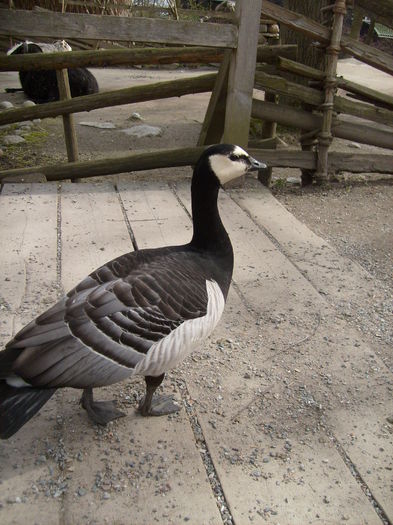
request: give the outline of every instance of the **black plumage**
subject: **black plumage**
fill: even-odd
[[[94,271],[51,308],[21,330],[0,353],[0,436],[7,439],[33,416],[59,387],[83,388],[82,405],[94,421],[103,424],[123,414],[116,410],[112,402],[93,402],[92,388],[113,384],[137,373],[146,376],[147,393],[139,408],[143,415],[162,415],[179,409],[169,398],[152,397],[154,392],[161,382],[166,371],[176,365],[198,341],[207,337],[219,320],[229,288],[233,269],[233,253],[231,243],[218,214],[217,200],[220,183],[264,166],[250,157],[239,147],[226,145],[208,147],[195,166],[192,184],[193,238],[187,245],[142,250],[122,255]]]
[[[59,100],[59,93],[56,72],[55,70],[38,70],[36,71],[19,71],[19,78],[24,92],[28,98],[38,104],[50,102]],[[97,80],[88,69],[79,67],[77,68],[68,68],[68,74],[71,96],[72,98],[96,93],[99,91]],[[38,43],[26,42],[19,46],[9,54],[20,54],[43,53],[42,49]]]

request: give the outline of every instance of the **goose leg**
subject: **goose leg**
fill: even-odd
[[[180,406],[174,402],[172,396],[164,395],[153,397],[154,393],[165,377],[165,373],[160,376],[155,377],[151,376],[145,376],[146,388],[146,393],[143,399],[140,401],[138,409],[142,416],[161,416],[177,412],[180,410]]]
[[[82,407],[87,411],[89,417],[96,423],[101,425],[105,425],[109,422],[115,419],[126,416],[126,414],[122,412],[117,409],[115,401],[94,401],[93,396],[93,388],[87,388],[83,390],[81,402]]]

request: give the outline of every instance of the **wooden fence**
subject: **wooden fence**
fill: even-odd
[[[170,20],[90,15],[73,13],[37,12],[3,9],[0,18],[0,35],[13,37],[78,38],[82,32],[85,39],[96,41],[112,40],[123,41],[147,41],[162,44],[180,44],[187,47],[118,49],[45,54],[5,56],[0,57],[0,71],[56,69],[63,100],[28,108],[10,109],[0,113],[0,125],[31,119],[63,115],[69,165],[41,166],[0,172],[0,180],[12,175],[25,175],[29,173],[43,173],[50,180],[73,178],[188,164],[192,164],[204,145],[224,141],[247,146],[251,115],[266,122],[278,123],[302,130],[302,151],[253,151],[254,155],[269,162],[269,166],[296,167],[314,172],[318,180],[325,180],[329,172],[343,170],[355,172],[368,171],[393,173],[393,159],[391,155],[338,155],[328,152],[331,141],[336,136],[393,150],[393,98],[336,76],[337,54],[342,48],[357,58],[393,75],[393,57],[342,35],[342,21],[345,11],[345,0],[335,0],[333,30],[265,0],[242,0],[237,2],[236,13],[223,24]],[[159,151],[152,153],[138,152],[115,161],[105,159],[78,163],[78,153],[72,118],[73,113],[111,106],[200,92],[212,91],[197,147]],[[125,89],[69,99],[66,67],[179,62],[187,63],[221,62],[218,73]],[[296,46],[257,46],[261,16],[305,33],[325,46],[329,59],[325,73],[296,62]],[[313,111],[298,110],[275,103],[275,96],[283,94],[308,104]],[[320,82],[319,88],[301,86],[280,76],[284,70]],[[251,99],[254,86],[270,95],[265,102]],[[361,98],[362,102],[335,95],[337,86]],[[359,124],[340,119],[339,112],[371,121]],[[275,142],[267,137],[265,146]],[[372,123],[382,124],[388,127],[374,127]],[[269,184],[269,177],[261,177]]]

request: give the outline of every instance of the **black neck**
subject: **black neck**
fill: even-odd
[[[197,172],[199,166],[196,166],[192,182],[192,204],[193,226],[193,236],[191,241],[191,245],[199,249],[220,252],[224,252],[231,251],[231,244],[227,233],[223,225],[219,214],[217,202],[219,188],[219,184],[214,174],[204,166],[203,174]]]

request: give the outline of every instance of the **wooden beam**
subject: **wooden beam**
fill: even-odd
[[[194,165],[205,148],[202,147],[190,147],[192,148],[166,149],[151,151],[138,151],[126,156],[88,161],[22,168],[0,171],[0,182],[8,177],[14,177],[18,176],[22,179],[29,174],[43,174],[48,181],[64,180],[71,178],[85,178],[127,172],[139,171],[169,167]]]
[[[252,117],[274,121],[284,125],[307,131],[311,131],[320,129],[322,124],[322,117],[318,115],[286,106],[280,105],[253,99]],[[349,140],[372,145],[389,149],[393,149],[393,132],[383,130],[362,124],[357,124],[346,122],[336,118],[333,122],[332,135]]]
[[[63,115],[63,124],[67,155],[69,162],[74,162],[79,160],[77,138],[75,128],[74,118],[72,114]],[[67,69],[66,69],[56,71],[57,80],[60,100],[71,100],[71,94]]]
[[[222,61],[224,56],[224,50],[219,48],[199,47],[168,47],[162,48],[114,49],[50,53],[0,56],[0,71],[18,71],[58,69],[81,67],[101,67],[121,65],[164,64],[179,63],[217,63]],[[279,57],[296,59],[297,45],[270,46],[258,46],[257,55],[257,62],[276,63]]]
[[[356,94],[361,95],[362,99],[368,102],[388,108],[393,109],[393,96],[372,89],[341,77],[336,78],[338,87],[346,91]],[[279,57],[277,66],[280,70],[287,71],[304,77],[323,81],[325,77],[325,73],[319,70],[291,60],[284,57]]]
[[[255,87],[278,94],[289,96],[313,106],[318,107],[322,105],[324,100],[323,93],[318,90],[291,82],[282,77],[273,75],[258,71],[255,75]],[[383,108],[377,108],[368,104],[354,102],[344,97],[338,96],[334,96],[334,110],[338,112],[352,115],[357,117],[386,125],[393,126],[393,112]]]
[[[274,4],[267,0],[263,0],[262,9],[263,14],[273,19],[290,27],[295,31],[299,31],[309,36],[310,38],[318,41],[325,45],[329,44],[330,38],[330,29],[317,22]],[[393,74],[393,56],[365,44],[357,41],[347,36],[343,36],[341,40],[341,46],[343,50],[351,54],[357,59],[366,63],[389,74]]]
[[[225,57],[221,65],[214,85],[200,133],[197,145],[200,146],[208,144],[220,143],[224,131],[225,117],[225,112],[227,96],[229,66],[231,55],[231,51],[227,49]]]
[[[149,42],[194,45],[204,45],[208,42],[209,47],[235,48],[237,44],[237,28],[230,24],[217,24],[132,17],[104,16],[89,14],[26,11],[20,10],[2,9],[2,15],[0,19],[0,34],[15,37],[43,37],[59,39],[80,38],[95,40]]]
[[[332,172],[345,171],[356,173],[372,173],[393,174],[393,155],[364,153],[366,154],[352,153],[329,152],[329,168]]]
[[[250,123],[253,90],[259,32],[259,24],[262,0],[237,0],[235,12],[239,25],[237,49],[233,51],[229,71],[228,88],[225,123],[223,141],[247,147]]]
[[[124,89],[77,97],[70,100],[53,102],[32,107],[5,110],[0,113],[0,125],[38,118],[55,117],[55,116],[91,110],[106,107],[166,98],[183,96],[187,94],[204,92],[212,90],[216,76],[215,73],[200,76],[137,86]]]

